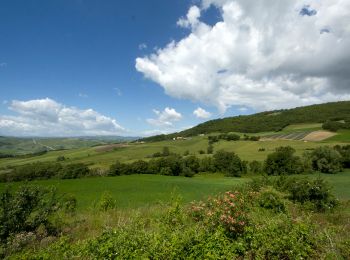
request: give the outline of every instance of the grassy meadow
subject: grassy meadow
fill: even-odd
[[[99,200],[104,192],[109,192],[117,202],[118,208],[123,209],[134,209],[144,207],[154,206],[160,203],[164,203],[168,202],[175,196],[180,196],[183,202],[187,203],[194,200],[204,199],[210,195],[214,195],[221,192],[234,189],[235,186],[244,184],[251,180],[251,176],[247,176],[243,178],[225,177],[220,174],[201,174],[192,178],[154,175],[134,175],[111,177],[95,177],[79,179],[61,180],[55,179],[35,181],[29,183],[45,187],[55,186],[59,194],[73,194],[77,199],[77,207],[79,211],[87,210],[93,207],[95,203]],[[350,170],[333,175],[324,174],[294,175],[299,178],[309,177],[311,179],[321,177],[330,183],[336,196],[342,200],[350,200]],[[4,183],[0,183],[0,192],[4,190],[8,184]],[[19,187],[22,183],[19,182],[10,184],[14,188]]]

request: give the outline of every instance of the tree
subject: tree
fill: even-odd
[[[221,150],[217,152],[216,152],[213,157],[214,161],[214,165],[217,170],[223,172],[227,175],[230,176],[239,176],[243,173],[246,173],[246,163],[242,162],[240,158],[233,152],[229,152]]]
[[[192,172],[197,173],[198,173],[200,165],[200,161],[196,156],[192,155],[182,159],[183,163],[183,167],[186,168],[190,169]]]
[[[267,158],[264,163],[264,171],[269,175],[297,174],[303,172],[303,165],[300,158],[299,157],[294,155],[295,151],[292,147],[288,146],[284,147],[281,147],[277,148],[275,152],[268,155]]]

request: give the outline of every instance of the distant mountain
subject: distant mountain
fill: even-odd
[[[19,155],[35,153],[39,153],[45,151],[56,150],[73,149],[77,148],[90,147],[107,144],[123,142],[127,142],[139,139],[139,137],[108,136],[93,136],[71,137],[56,137],[52,138],[44,137],[14,137],[0,136],[0,157],[6,155]]]
[[[334,102],[301,107],[263,112],[251,115],[230,117],[208,121],[186,130],[176,133],[165,135],[159,135],[140,139],[143,141],[158,141],[170,139],[177,136],[181,136],[185,137],[218,132],[224,133],[227,132],[255,133],[274,131],[279,131],[291,124],[304,123],[322,123],[328,120],[341,120],[350,121],[350,101],[341,101],[339,102]]]

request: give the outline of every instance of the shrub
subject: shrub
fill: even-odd
[[[46,189],[36,186],[23,185],[15,193],[8,189],[0,194],[0,241],[3,242],[10,236],[23,232],[35,231],[39,226],[43,225],[48,230],[54,232],[56,228],[51,222],[51,218],[59,209],[59,201],[57,197],[55,189]]]
[[[113,164],[110,166],[108,176],[117,176],[124,175],[126,172],[127,166],[124,164],[118,161],[117,162]]]
[[[193,177],[195,174],[195,172],[188,167],[185,167],[182,169],[181,176],[188,177]]]
[[[249,170],[250,172],[255,174],[259,174],[263,172],[263,166],[261,162],[254,160],[249,163]]]
[[[238,192],[226,192],[226,193],[215,198],[209,198],[207,202],[194,202],[191,206],[190,213],[194,220],[198,221],[202,221],[210,228],[214,229],[220,226],[224,228],[229,235],[235,237],[239,234],[243,233],[245,227],[248,223],[247,210],[247,204],[244,197],[242,193]]]
[[[344,128],[345,124],[340,122],[334,121],[325,121],[327,122],[323,123],[322,128],[326,130],[333,131],[331,132],[336,132],[340,129]]]
[[[311,180],[304,178],[306,179],[294,179],[294,181],[289,183],[287,189],[290,193],[290,199],[294,201],[299,202],[302,204],[308,204],[308,206],[318,211],[322,211],[334,208],[338,203],[331,192],[329,185],[322,179]]]
[[[342,171],[342,160],[341,156],[338,152],[331,148],[327,146],[323,146],[317,148],[312,152],[310,156],[313,169],[324,173],[329,173],[333,174]]]
[[[118,206],[117,205],[115,198],[114,200],[110,192],[104,192],[101,197],[97,205],[99,210],[103,211],[112,210],[110,209],[114,209]]]
[[[282,199],[281,200],[281,196],[274,191],[267,190],[262,192],[261,192],[259,196],[258,201],[259,206],[268,209],[270,209],[277,213],[284,212],[286,211],[286,208],[284,203]]]
[[[350,145],[342,146],[336,145],[334,148],[341,156],[342,157],[341,160],[344,168],[350,168]]]
[[[88,167],[85,164],[81,163],[77,163],[73,164],[69,164],[65,166],[61,169],[59,173],[59,177],[63,179],[72,179],[84,177],[89,175],[90,171]]]
[[[205,154],[205,151],[201,149],[201,150],[198,151],[199,154]]]

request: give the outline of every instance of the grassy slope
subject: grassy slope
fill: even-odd
[[[202,150],[206,151],[208,145],[207,136],[201,137],[197,136],[189,140],[169,141],[165,141],[141,144],[132,144],[128,147],[118,148],[113,151],[107,152],[97,152],[95,148],[85,148],[63,151],[53,151],[43,155],[30,158],[18,159],[8,158],[4,159],[0,159],[0,167],[25,164],[37,161],[55,161],[59,155],[64,155],[67,159],[64,163],[81,162],[86,163],[93,167],[107,168],[117,160],[124,162],[129,162],[140,159],[146,159],[146,157],[156,152],[160,152],[164,146],[169,147],[172,152],[183,154],[187,149],[190,153],[198,155],[198,151]],[[280,140],[276,141],[261,141],[257,142],[251,141],[241,141],[233,142],[221,141],[214,144],[214,151],[222,149],[235,152],[243,159],[248,161],[257,160],[265,160],[266,156],[280,146],[290,145],[296,149],[298,155],[302,155],[304,151],[323,145],[329,145],[341,144],[343,143],[334,141],[320,142],[308,142],[288,140]],[[350,140],[346,133],[338,140],[344,142]],[[265,148],[265,152],[258,152],[259,148]],[[208,155],[199,155],[203,157]]]

